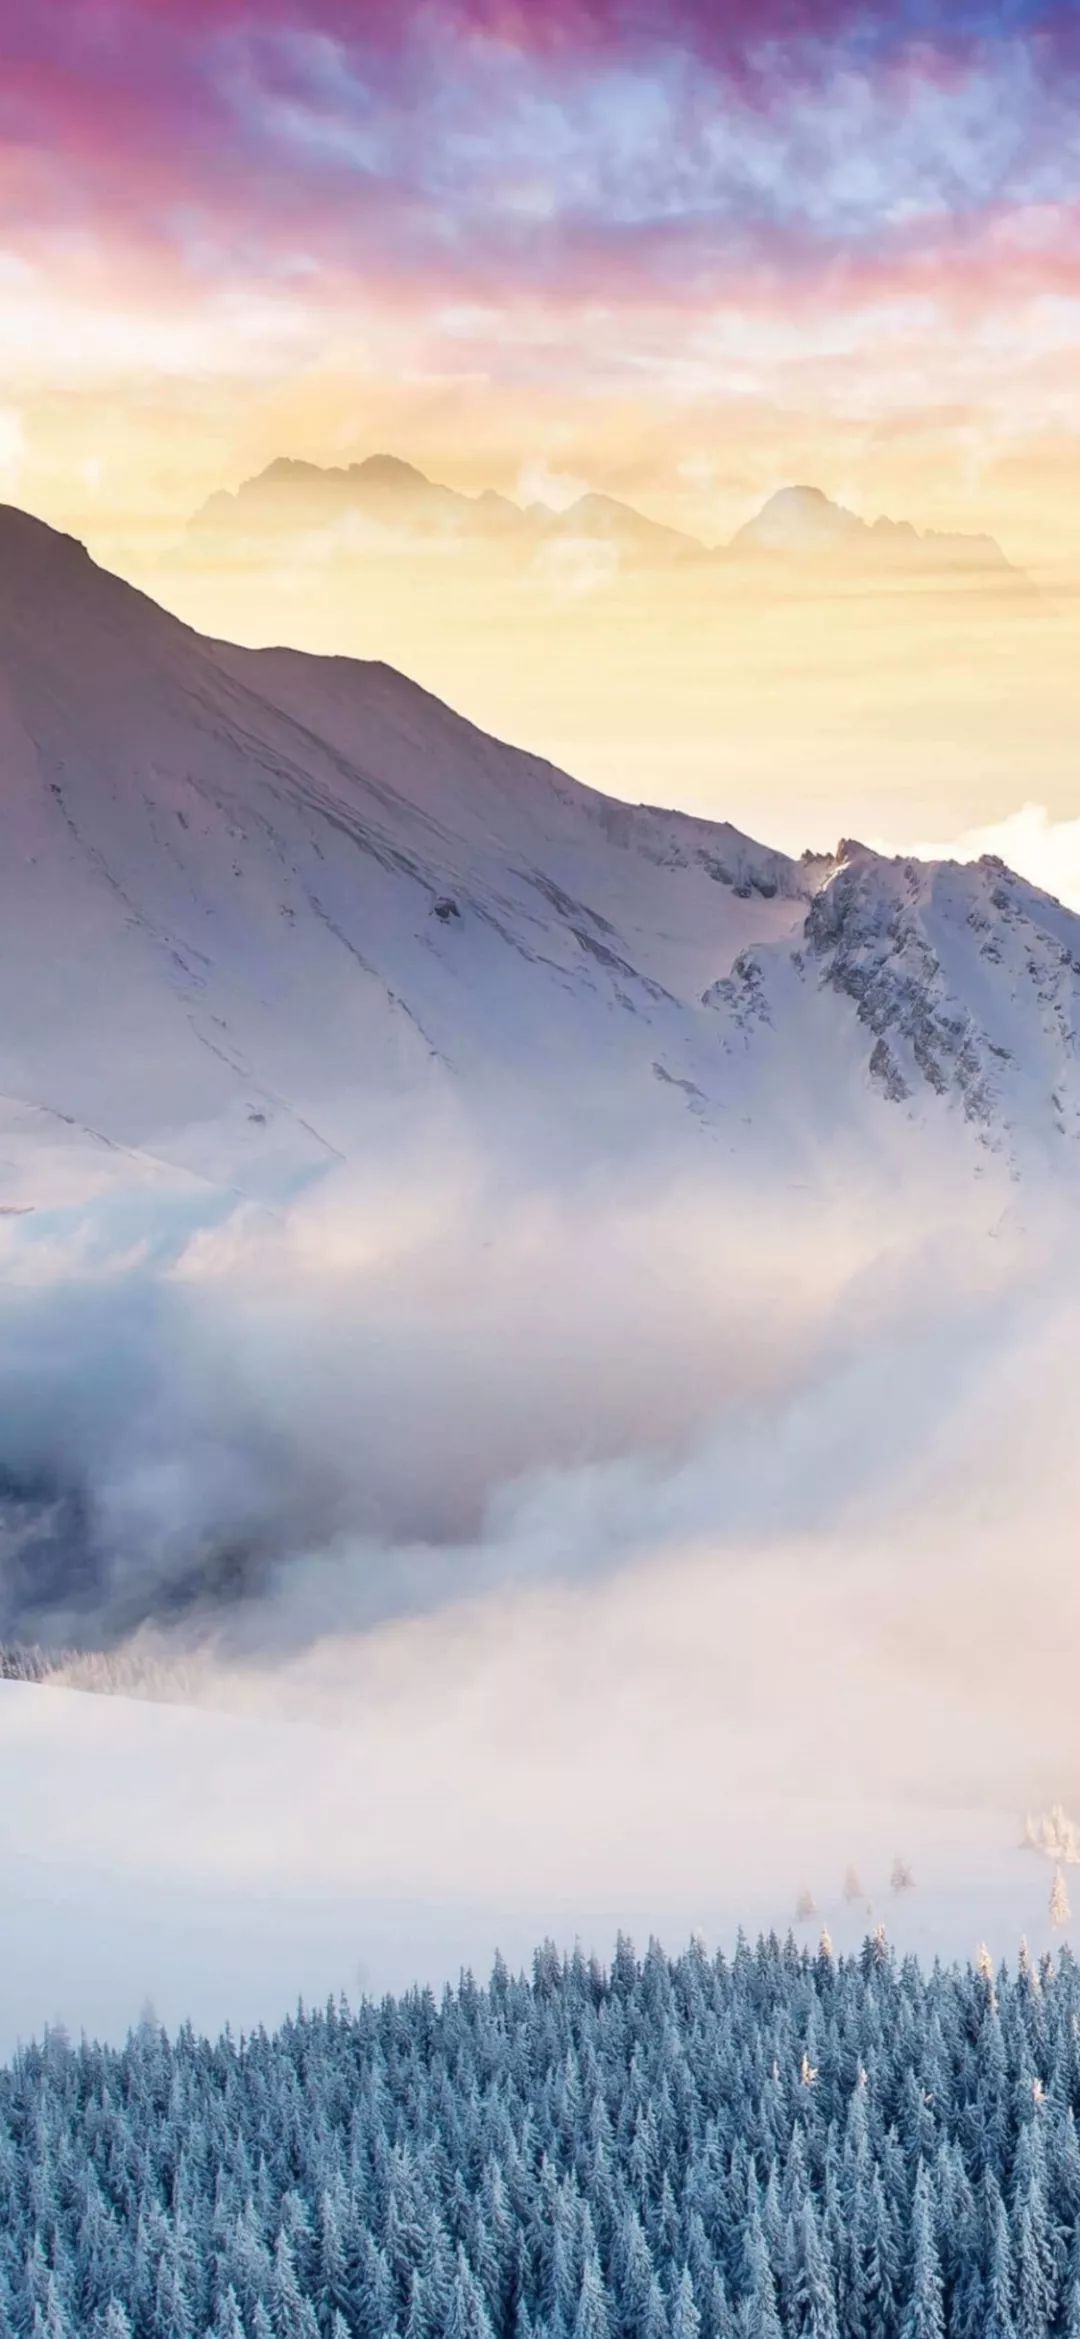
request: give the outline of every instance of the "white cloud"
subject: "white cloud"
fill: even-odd
[[[587,490],[587,482],[573,474],[552,470],[541,456],[526,462],[519,473],[515,489],[516,499],[524,505],[539,504],[556,513],[566,512]]]
[[[1017,873],[1074,908],[1080,910],[1080,819],[1055,819],[1045,805],[1029,803],[997,822],[967,830],[949,839],[888,841],[878,848],[891,853],[910,853],[922,859],[974,860],[986,854],[996,855]]]

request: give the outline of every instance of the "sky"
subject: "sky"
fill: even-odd
[[[181,523],[203,496],[284,453],[337,462],[389,445],[462,487],[513,486],[543,471],[625,494],[656,515],[722,537],[784,479],[808,477],[864,510],[895,510],[925,525],[991,526],[1015,558],[1052,565],[1075,554],[1080,406],[1080,26],[1074,6],[1045,0],[857,5],[848,0],[313,0],[0,0],[0,489],[58,523],[101,533]]]

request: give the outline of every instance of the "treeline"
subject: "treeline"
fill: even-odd
[[[110,1696],[129,1697],[164,1703],[197,1702],[206,1685],[206,1671],[194,1660],[156,1658],[135,1642],[116,1650],[48,1649],[36,1645],[0,1644],[0,1680],[59,1686]]]
[[[75,1652],[47,1650],[38,1646],[0,1643],[0,1680],[40,1683],[62,1672],[67,1661]]]
[[[529,1977],[512,1978],[499,1961],[487,1989],[465,1974],[457,1990],[300,2014],[273,2036],[170,2039],[148,2018],[120,2050],[47,2036],[0,2074],[0,2334],[19,2339],[542,2339],[1067,2339],[1080,2335],[1080,1971],[1070,1955],[1007,1973],[898,1964],[879,1935],[850,1960],[769,1940],[711,1960],[699,1945],[672,1962],[654,1944],[642,1961],[620,1940],[611,1970],[543,1948]]]

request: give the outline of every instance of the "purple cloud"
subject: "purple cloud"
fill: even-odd
[[[833,293],[870,280],[944,282],[982,236],[1006,268],[999,221],[1041,208],[1068,218],[1080,195],[1076,21],[1073,8],[900,0],[883,7],[828,0],[407,0],[193,0],[0,0],[0,191],[15,240],[74,224],[134,250],[169,251],[181,273],[218,272],[252,280],[298,269],[329,290],[351,277],[403,286],[415,279],[444,285],[448,298],[504,296],[531,285],[573,297],[656,295],[699,303],[832,271]]]

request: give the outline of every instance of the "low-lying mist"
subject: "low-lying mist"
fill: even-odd
[[[342,1171],[277,1215],[246,1207],[160,1246],[88,1243],[83,1221],[7,1223],[0,1323],[0,1467],[6,1492],[0,1560],[0,1629],[6,1639],[106,1650],[196,1699],[344,1722],[366,1743],[371,1775],[426,1792],[449,1765],[471,1809],[539,1823],[584,1763],[627,1829],[653,1764],[658,1791],[721,1774],[725,1793],[871,1794],[1020,1801],[1067,1791],[1080,1763],[1070,1690],[1080,1599],[1071,1546],[1080,1485],[1072,1238],[1061,1214],[930,1178],[903,1197],[853,1180],[735,1190],[709,1161],[538,1172],[483,1151],[457,1129],[427,1127],[392,1158]]]

